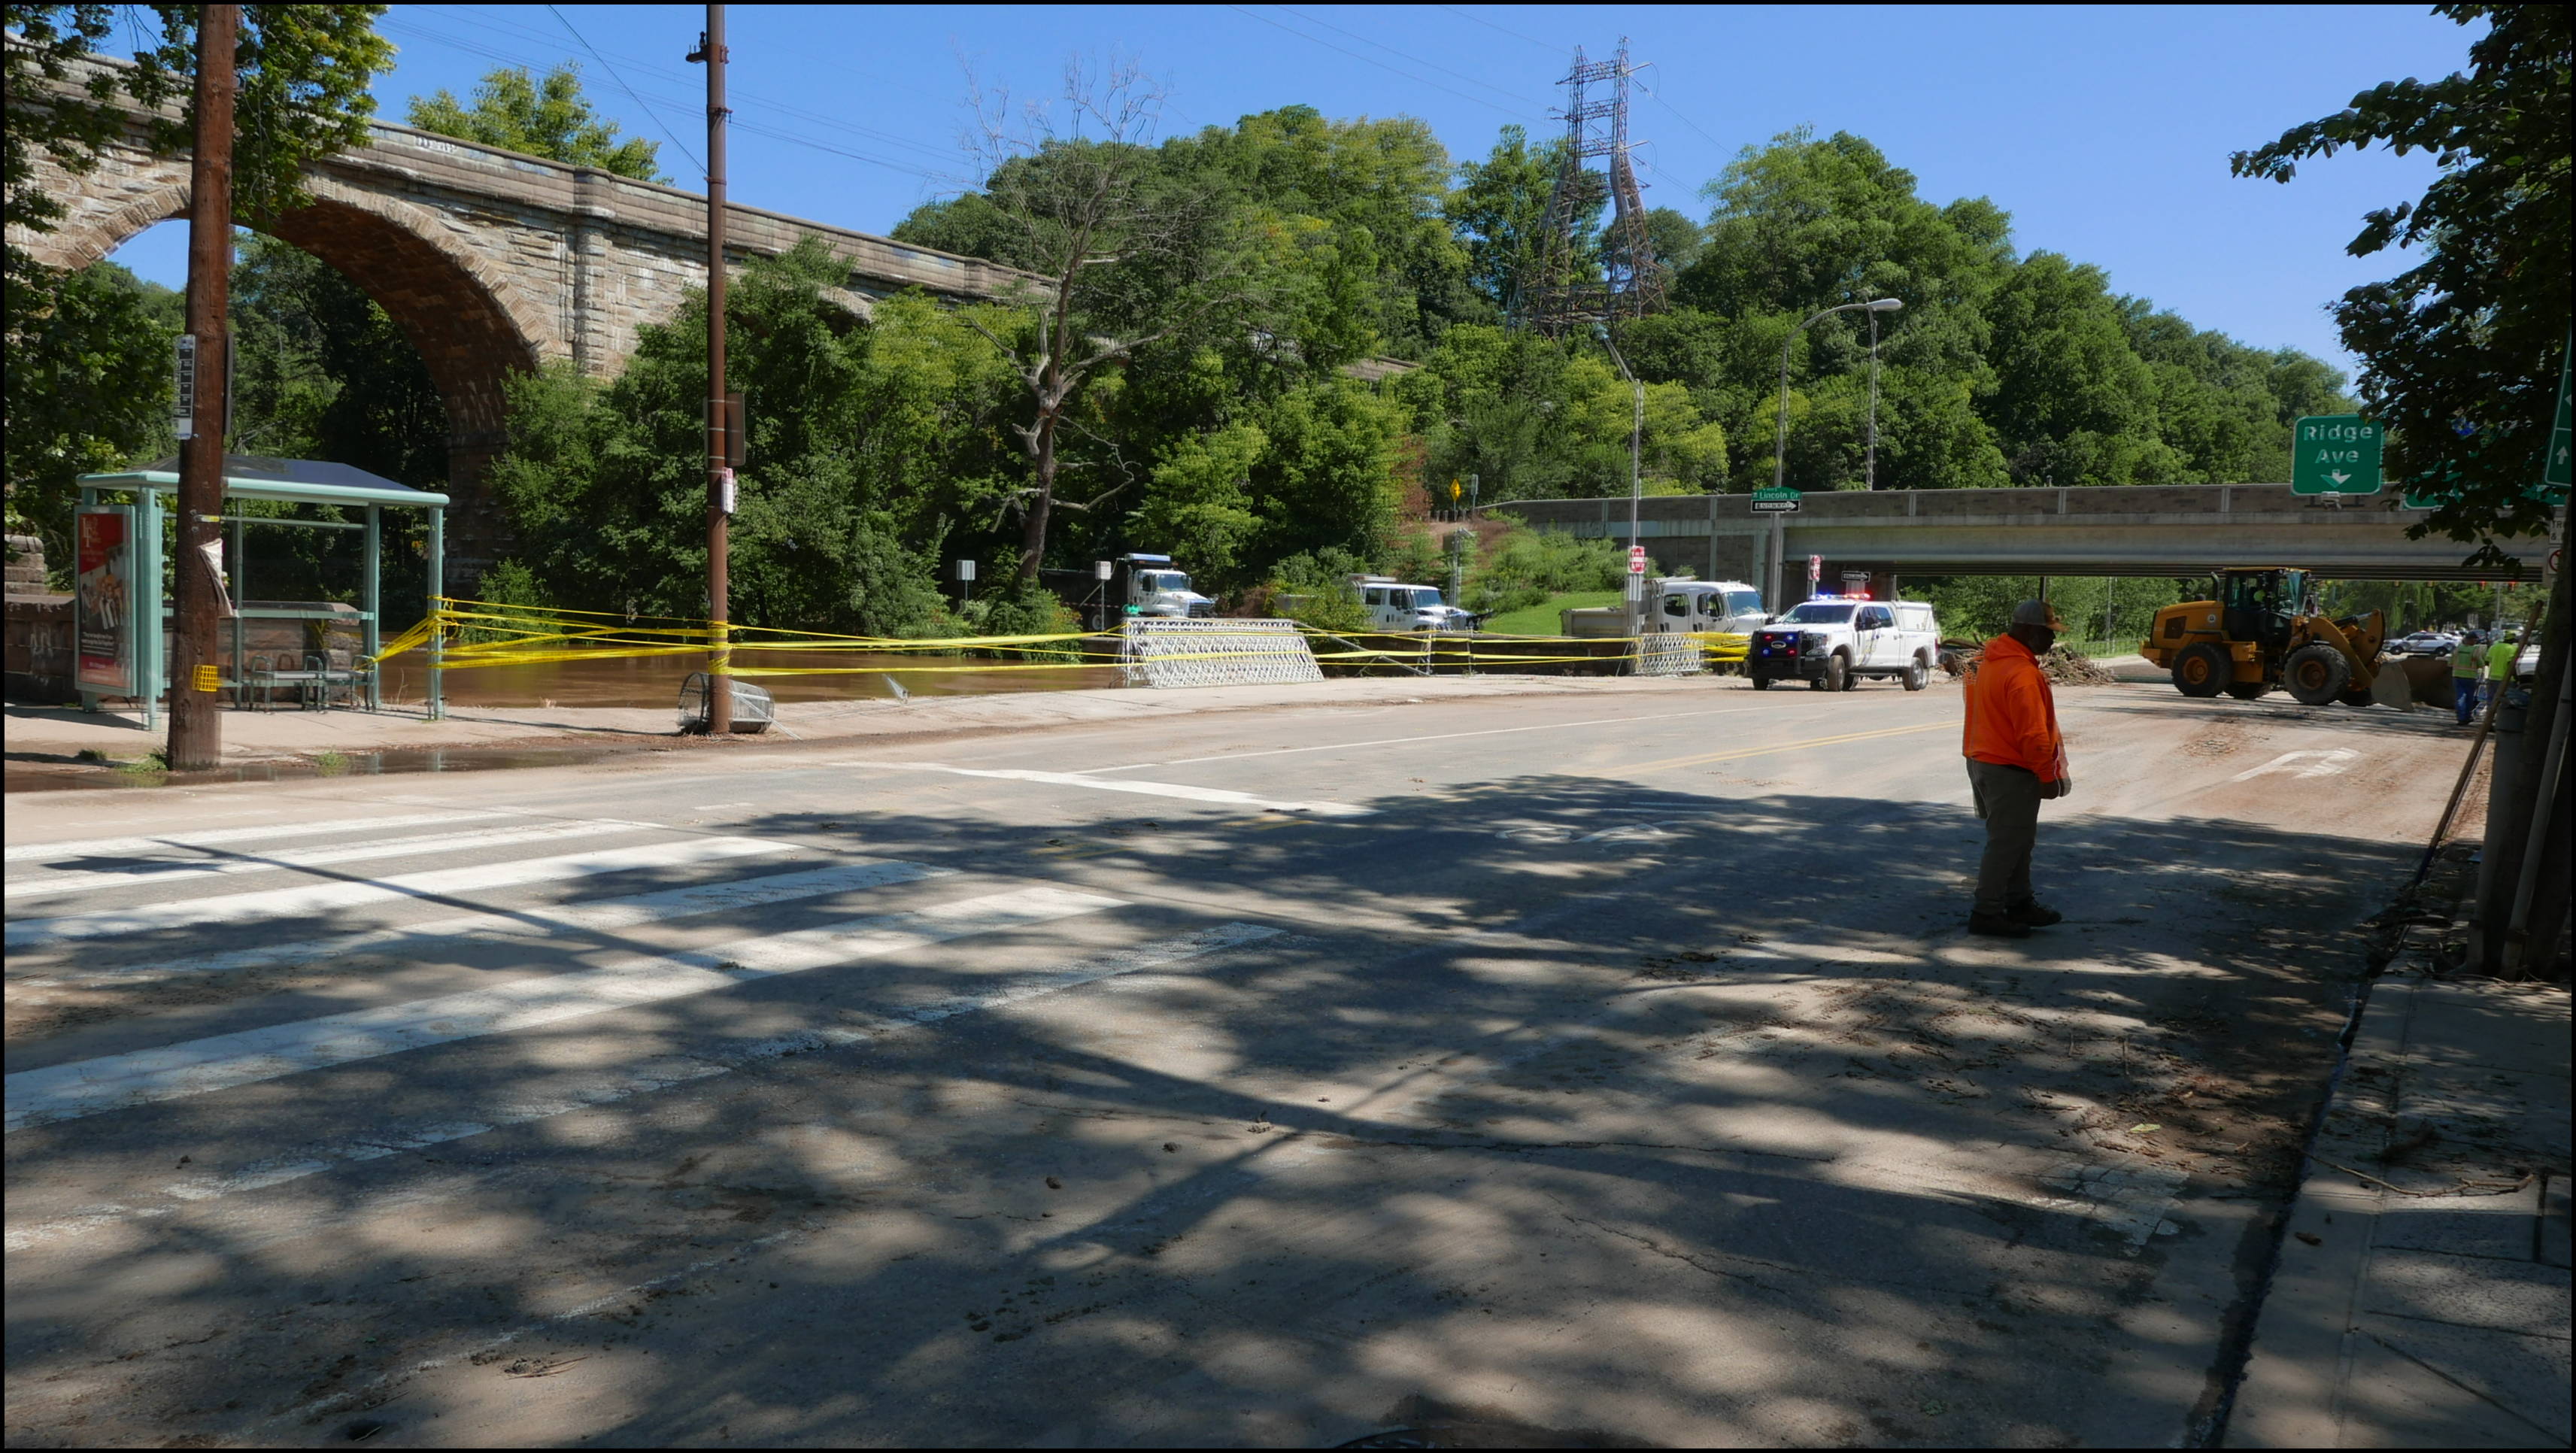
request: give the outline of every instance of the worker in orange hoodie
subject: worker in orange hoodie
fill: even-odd
[[[2040,802],[2068,796],[2071,782],[2049,682],[2037,659],[2054,647],[2060,623],[2047,602],[2031,600],[2014,607],[2006,634],[1990,641],[1966,678],[1964,752],[1978,817],[1986,824],[1987,837],[1968,926],[1972,933],[2017,938],[2062,921],[2061,913],[2035,901],[2030,870]]]

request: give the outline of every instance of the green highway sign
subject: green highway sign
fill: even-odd
[[[2381,490],[2384,431],[2378,423],[2356,415],[2302,417],[2294,424],[2292,484],[2295,495],[2374,494]]]
[[[1751,509],[1753,513],[1795,513],[1801,509],[1802,492],[1793,488],[1764,487],[1753,490]]]

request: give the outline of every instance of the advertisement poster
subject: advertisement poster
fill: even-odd
[[[135,695],[134,561],[133,510],[126,506],[86,507],[76,512],[76,683],[84,690],[107,695]]]

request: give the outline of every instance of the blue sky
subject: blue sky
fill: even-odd
[[[2417,196],[2433,171],[2428,157],[2351,153],[2305,166],[2291,186],[2231,179],[2225,159],[2384,80],[2460,70],[2472,32],[2412,6],[2150,7],[1008,6],[732,6],[732,194],[738,202],[865,230],[886,231],[916,204],[962,187],[966,76],[1025,95],[1052,90],[1070,56],[1130,55],[1168,87],[1167,133],[1296,102],[1338,117],[1408,114],[1428,121],[1455,157],[1481,156],[1507,122],[1542,131],[1575,45],[1601,59],[1625,37],[1652,93],[1634,101],[1648,203],[1706,215],[1697,190],[1743,148],[1800,125],[1867,136],[1935,202],[1983,194],[2011,213],[2018,248],[2054,250],[2107,269],[2114,286],[2258,346],[2296,346],[2350,369],[2323,308],[2348,287],[2398,270],[2390,255],[2354,260],[2342,252],[2366,210]],[[681,62],[703,24],[703,6],[394,5],[382,25],[402,53],[376,87],[384,117],[400,121],[408,97],[444,87],[464,95],[494,65],[580,62],[597,103],[630,132],[661,142],[664,171],[694,188],[703,147],[703,71]],[[183,282],[184,227],[165,223],[116,254],[148,278]]]

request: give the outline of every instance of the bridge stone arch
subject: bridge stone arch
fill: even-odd
[[[383,306],[418,349],[445,401],[450,418],[450,584],[464,587],[507,544],[497,512],[485,505],[485,466],[506,444],[503,382],[511,371],[563,360],[602,380],[621,372],[645,326],[669,319],[706,276],[706,200],[685,190],[377,122],[363,145],[314,161],[303,177],[314,202],[262,229],[334,266]],[[51,266],[85,267],[142,229],[186,212],[188,161],[153,154],[139,113],[87,172],[66,175],[39,152],[37,185],[65,209],[56,232],[32,235],[13,225],[9,239]],[[952,302],[1017,297],[1035,280],[1005,267],[734,203],[725,222],[729,256],[738,263],[783,252],[807,236],[819,237],[849,269],[834,299],[864,320],[876,301],[911,287]],[[88,64],[114,71],[123,63],[93,57]]]
[[[449,493],[459,498],[457,559],[470,568],[488,556],[497,520],[479,506],[487,466],[506,444],[505,377],[571,351],[554,319],[473,245],[464,227],[428,208],[324,174],[305,179],[311,203],[254,228],[309,253],[336,270],[384,309],[418,352],[449,418]],[[41,261],[67,269],[91,265],[152,225],[187,215],[191,194],[185,160],[158,159],[129,171],[111,194],[74,195],[56,232],[28,239]]]

